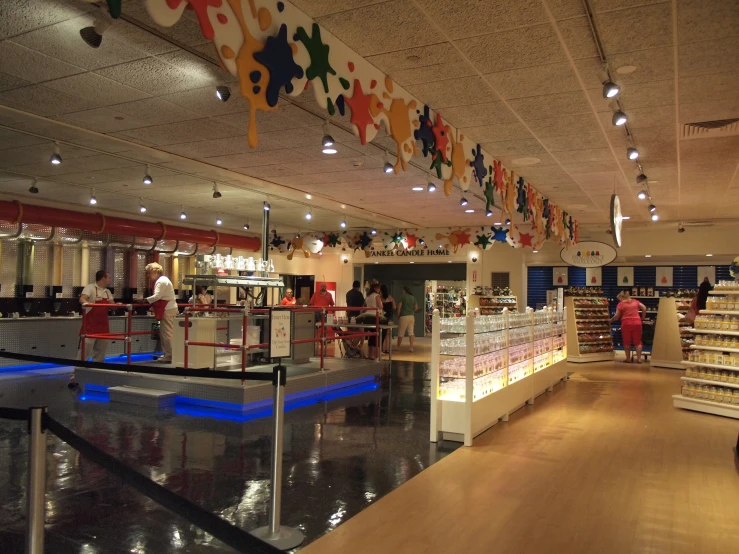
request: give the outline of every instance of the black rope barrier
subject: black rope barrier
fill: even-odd
[[[30,410],[26,409],[8,408],[0,407],[0,419],[14,420],[19,421],[28,421],[30,417]]]
[[[244,372],[230,371],[218,371],[198,369],[187,369],[167,368],[152,366],[115,364],[104,362],[93,362],[62,358],[24,354],[0,351],[0,357],[18,360],[42,363],[49,363],[61,366],[69,366],[109,370],[130,373],[138,373],[171,376],[193,377],[217,379],[268,381],[273,381],[273,372],[266,372],[248,371]]]
[[[174,493],[129,467],[81,437],[45,413],[42,421],[46,428],[66,443],[96,464],[117,477],[144,495],[190,522],[219,540],[240,552],[251,554],[276,554],[282,551],[241,529]]]

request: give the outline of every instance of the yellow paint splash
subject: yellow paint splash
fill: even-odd
[[[450,160],[452,165],[452,171],[449,178],[444,181],[444,191],[446,196],[451,196],[453,188],[453,184],[455,176],[460,182],[467,183],[466,172],[470,160],[466,158],[463,145],[464,137],[461,133],[458,141],[452,136],[450,141],[452,149]]]
[[[374,118],[380,113],[385,113],[389,125],[388,134],[396,143],[396,152],[397,160],[394,168],[395,174],[399,173],[400,169],[407,172],[407,162],[403,156],[403,152],[412,152],[414,156],[418,154],[413,136],[413,125],[411,122],[411,115],[410,111],[416,109],[417,103],[413,100],[407,104],[403,98],[393,98],[387,93],[383,93],[383,97],[387,100],[391,100],[390,108],[386,109],[378,100],[377,107],[371,111]],[[392,91],[392,81],[387,77],[386,84],[387,89]],[[417,121],[412,123],[417,125]]]

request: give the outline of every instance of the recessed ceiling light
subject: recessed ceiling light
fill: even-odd
[[[475,210],[473,209],[467,209],[466,208],[465,213],[474,213]]]
[[[630,220],[630,216],[622,216],[622,220]]]
[[[408,262],[411,264],[412,264],[416,263],[413,261]]]
[[[500,222],[494,222],[493,225],[502,225],[502,223]]]
[[[423,191],[424,189],[424,187],[420,186],[414,186],[413,188],[412,186],[412,191]]]
[[[311,194],[307,194],[305,195],[306,199],[310,199],[308,200],[312,199],[312,195]]]
[[[628,74],[632,73],[637,70],[637,67],[633,65],[623,65],[625,66],[618,67],[615,71],[620,74]]]
[[[379,262],[375,261],[374,264],[379,264]]]
[[[711,253],[705,255],[708,257],[712,257],[713,255],[714,254],[709,254]]]
[[[538,253],[538,250],[533,250],[533,253]]]
[[[453,262],[450,260],[447,262],[450,264]]]
[[[648,254],[644,256],[646,257],[644,258],[650,258],[653,256],[649,254]]]

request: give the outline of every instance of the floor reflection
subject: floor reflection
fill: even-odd
[[[416,362],[396,362],[392,374],[378,389],[297,408],[286,413],[282,523],[299,528],[307,535],[306,544],[334,528],[458,447],[456,443],[431,445],[428,440],[429,417],[428,364]],[[241,422],[174,412],[158,412],[91,400],[81,401],[66,388],[66,376],[51,376],[4,381],[0,404],[15,407],[47,405],[54,416],[82,436],[165,487],[193,501],[247,531],[267,524],[270,454],[270,419],[265,417]],[[121,483],[54,437],[48,448],[47,552],[80,554],[129,552],[166,553],[205,552],[231,552],[229,548]],[[0,552],[23,552],[23,542],[27,441],[25,425],[3,420],[0,424]]]

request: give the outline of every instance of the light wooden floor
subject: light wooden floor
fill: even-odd
[[[300,554],[437,553],[497,554],[582,553],[594,554],[659,553],[719,554],[739,551],[739,467],[732,448],[739,432],[739,421],[675,409],[670,397],[679,391],[681,371],[611,363],[571,365],[572,379],[518,412],[479,437],[473,447],[459,449],[327,535],[302,550]]]

